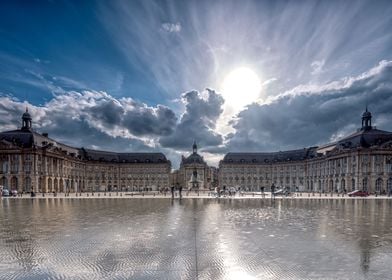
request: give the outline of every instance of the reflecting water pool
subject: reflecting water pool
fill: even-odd
[[[190,199],[176,200],[152,198],[114,199],[21,199],[3,198],[0,202],[0,279],[241,279],[392,279],[392,200],[305,200],[297,199],[276,201],[253,199]]]

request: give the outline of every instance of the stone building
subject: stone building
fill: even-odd
[[[32,129],[32,120],[28,110],[22,115],[22,129],[0,132],[0,185],[20,191],[53,192],[132,190],[155,190],[167,188],[171,185],[182,185],[185,189],[206,190],[215,187],[218,183],[222,187],[232,187],[258,192],[262,186],[266,191],[273,185],[295,191],[336,192],[350,191],[356,189],[366,190],[370,192],[385,193],[392,191],[392,133],[378,129],[372,125],[372,114],[366,109],[362,116],[362,126],[354,133],[336,142],[321,146],[288,151],[261,153],[227,153],[219,165],[219,170],[213,167],[209,167],[197,150],[197,144],[193,143],[192,152],[188,157],[182,157],[180,169],[171,173],[171,164],[163,153],[119,153],[72,147],[53,140],[46,133],[40,134]]]
[[[192,147],[192,152],[188,157],[182,156],[181,162],[179,170],[173,171],[171,175],[171,180],[172,184],[177,185],[182,185],[185,189],[196,190],[207,190],[213,188],[215,183],[217,185],[218,174],[217,169],[213,167],[209,167],[197,150],[197,145],[195,141]]]
[[[29,192],[33,190],[37,192],[64,192],[116,190],[156,190],[162,187],[168,187],[171,164],[162,153],[118,153],[71,147],[51,139],[46,133],[40,134],[32,129],[32,119],[27,109],[22,118],[22,125],[20,129],[0,133],[0,184],[9,189],[15,189],[19,191]]]
[[[268,191],[273,183],[277,187],[287,188],[291,190],[325,192],[340,192],[358,189],[371,192],[384,193],[392,191],[392,133],[380,130],[371,125],[372,114],[366,109],[362,116],[362,127],[352,134],[336,142],[319,147],[313,147],[297,150],[266,153],[228,153],[219,164],[219,181],[221,186],[240,188],[246,190],[259,191],[261,187]]]
[[[221,187],[234,188],[246,191],[259,191],[264,186],[264,190],[268,190],[272,184],[278,187],[286,187],[294,190],[298,187],[299,190],[305,190],[306,160],[315,156],[317,148],[313,147],[311,148],[279,152],[261,153],[228,153],[219,164],[219,182]]]

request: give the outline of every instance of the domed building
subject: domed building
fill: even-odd
[[[22,128],[10,131],[0,132],[0,185],[7,189],[22,192],[65,192],[127,190],[140,191],[156,190],[169,187],[169,176],[171,168],[171,162],[161,153],[120,153],[73,147],[59,142],[49,137],[47,133],[38,133],[32,129],[32,118],[27,109],[22,116]]]
[[[213,167],[209,167],[202,156],[198,152],[198,148],[195,140],[192,147],[192,152],[188,157],[182,156],[181,160],[180,169],[173,172],[172,175],[172,183],[176,185],[180,185],[184,188],[190,190],[207,190],[212,188],[215,183],[217,183],[217,169]]]
[[[219,176],[220,185],[244,190],[257,191],[263,188],[268,191],[272,184],[280,188],[284,188],[294,191],[339,192],[348,192],[356,189],[381,194],[392,193],[392,132],[380,130],[372,125],[372,116],[367,107],[362,116],[362,127],[355,132],[335,142],[320,146],[288,151],[252,153],[228,153],[220,163]]]

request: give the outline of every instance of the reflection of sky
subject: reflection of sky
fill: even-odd
[[[337,276],[345,276],[349,279],[360,279],[377,275],[382,277],[390,274],[390,268],[386,264],[390,262],[392,253],[392,237],[390,233],[392,226],[388,217],[392,206],[389,201],[335,200],[322,201],[296,200],[277,201],[273,204],[268,200],[183,200],[180,205],[177,199],[171,203],[169,199],[138,199],[40,200],[11,200],[3,199],[1,203],[0,222],[0,278],[16,276],[22,279],[28,275],[34,277],[92,278],[137,277],[147,279],[168,275],[174,278],[194,278],[196,271],[200,278],[229,279],[250,279],[291,277],[301,279],[310,274],[327,277],[334,270]]]

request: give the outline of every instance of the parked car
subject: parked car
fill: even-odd
[[[236,194],[236,190],[235,187],[230,187],[229,190],[228,189],[230,195],[235,195]]]
[[[2,194],[2,196],[7,197],[10,195],[9,190],[7,189],[3,189]]]
[[[288,190],[281,188],[283,189],[279,189],[272,194],[275,196],[279,196],[279,195],[283,196],[287,196],[291,194],[290,193]]]
[[[348,194],[349,197],[365,197],[369,196],[369,193],[365,191],[359,190],[355,190],[349,193]]]
[[[18,193],[17,190],[13,189],[15,190],[11,190],[11,195],[14,197],[16,197]]]

